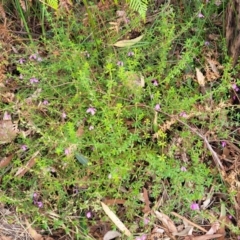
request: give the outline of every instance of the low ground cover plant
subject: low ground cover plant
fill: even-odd
[[[41,5],[41,14],[35,16],[41,20],[41,34],[17,45],[7,59],[13,70],[9,70],[1,81],[1,115],[3,119],[0,123],[1,149],[1,203],[14,209],[18,213],[30,219],[38,229],[44,230],[42,234],[49,235],[61,228],[70,239],[96,239],[115,227],[103,211],[100,202],[114,203],[111,208],[133,234],[129,239],[153,233],[155,221],[152,211],[159,210],[168,215],[173,211],[200,225],[209,225],[230,215],[226,236],[231,237],[240,234],[237,228],[237,215],[233,205],[237,195],[237,166],[232,173],[230,163],[235,162],[238,149],[238,118],[237,105],[239,85],[226,50],[223,32],[218,22],[224,11],[225,1],[215,1],[195,1],[176,3],[162,3],[158,6],[149,2],[145,19],[126,5],[118,3],[102,2],[92,5],[84,0],[84,7],[77,2],[74,9],[70,4],[59,13],[45,5]],[[30,33],[32,15],[28,14],[28,33]],[[175,215],[174,222],[180,226],[180,220]],[[18,13],[24,12],[19,5]],[[195,231],[194,236],[201,235]]]

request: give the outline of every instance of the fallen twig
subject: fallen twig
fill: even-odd
[[[199,229],[204,232],[207,232],[207,230],[206,230],[200,226],[192,222],[186,218],[174,212],[171,212],[171,214],[187,222],[191,225]]]

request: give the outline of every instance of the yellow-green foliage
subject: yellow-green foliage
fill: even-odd
[[[145,18],[147,10],[148,5],[148,1],[146,0],[130,0],[130,5],[131,9],[138,12],[142,18]]]

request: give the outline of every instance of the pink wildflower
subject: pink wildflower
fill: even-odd
[[[159,85],[157,80],[152,80],[152,84],[155,86],[158,86]]]
[[[237,85],[236,84],[232,84],[232,89],[236,91],[236,92],[240,90],[239,89]]]
[[[48,105],[49,104],[48,100],[44,100],[43,103],[44,105]]]
[[[90,131],[94,129],[94,126],[91,125],[89,128]]]
[[[227,145],[225,141],[222,141],[221,144],[223,148],[227,146],[225,145]]]
[[[38,83],[39,81],[39,80],[35,78],[31,78],[30,81],[31,84]]]
[[[24,152],[25,151],[29,148],[25,145],[22,145],[21,148]]]
[[[192,203],[190,207],[192,210],[199,210],[200,209],[198,204],[196,203]]]
[[[123,62],[122,61],[118,61],[117,64],[119,66],[123,66]]]
[[[67,118],[67,116],[65,112],[62,113],[62,118],[65,119]]]
[[[23,64],[26,60],[24,58],[20,58],[18,62],[21,64]]]
[[[130,51],[130,53],[129,51],[127,55],[130,56],[128,57],[134,56],[134,52]]]
[[[144,218],[143,220],[144,224],[145,225],[149,224],[150,220],[148,218]]]
[[[96,113],[96,109],[93,107],[89,107],[86,112],[92,114],[90,115],[94,115]]]
[[[182,166],[181,169],[182,172],[186,172],[187,171],[186,167]]]
[[[186,112],[181,112],[179,115],[180,117],[187,118],[187,116]]]
[[[160,108],[160,104],[156,104],[155,109],[154,107],[155,111],[160,111],[161,107]]]
[[[86,216],[88,219],[92,217],[92,213],[90,211],[86,213]]]
[[[67,157],[70,153],[69,147],[68,149],[67,147],[64,151],[64,152]]]

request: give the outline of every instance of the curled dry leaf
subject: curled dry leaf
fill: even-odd
[[[77,137],[82,137],[84,133],[84,125],[80,125],[78,128],[76,133]]]
[[[155,213],[157,217],[162,223],[165,228],[168,229],[169,232],[172,233],[177,233],[177,229],[173,221],[166,215],[157,211],[155,211]]]
[[[183,236],[192,235],[193,227],[191,226],[187,226],[185,229],[180,232],[176,233],[175,233],[172,235],[179,236]]]
[[[101,203],[102,207],[105,212],[108,216],[119,229],[119,230],[123,232],[126,236],[131,237],[132,235],[131,233],[121,221],[115,214],[115,213],[112,212],[107,205],[102,202]]]
[[[8,166],[11,161],[13,157],[13,155],[11,155],[7,157],[3,157],[0,161],[0,168],[4,168],[4,167]]]
[[[202,72],[197,68],[196,67],[196,72],[197,80],[200,86],[203,87],[205,86],[205,78]]]
[[[148,192],[146,188],[143,188],[143,196],[145,205],[143,211],[145,213],[147,213],[151,211],[149,197],[148,196]]]
[[[31,158],[24,167],[19,168],[16,174],[15,175],[16,177],[20,177],[24,176],[27,171],[29,171],[29,169],[35,165],[36,161],[36,157],[39,153],[39,151],[35,152]]]
[[[113,46],[120,47],[129,47],[135,44],[140,41],[143,37],[145,35],[142,35],[138,37],[130,40],[123,40],[119,41],[114,44],[113,45]]]
[[[103,240],[109,240],[114,239],[121,236],[121,234],[117,231],[109,231],[104,235]]]
[[[0,123],[0,144],[4,144],[9,143],[15,139],[19,131],[18,129],[18,125],[11,122],[13,121],[9,120],[1,120]]]
[[[214,222],[216,223],[213,223],[211,227],[207,233],[206,234],[206,235],[210,235],[216,233],[220,227],[220,224],[218,222]]]

